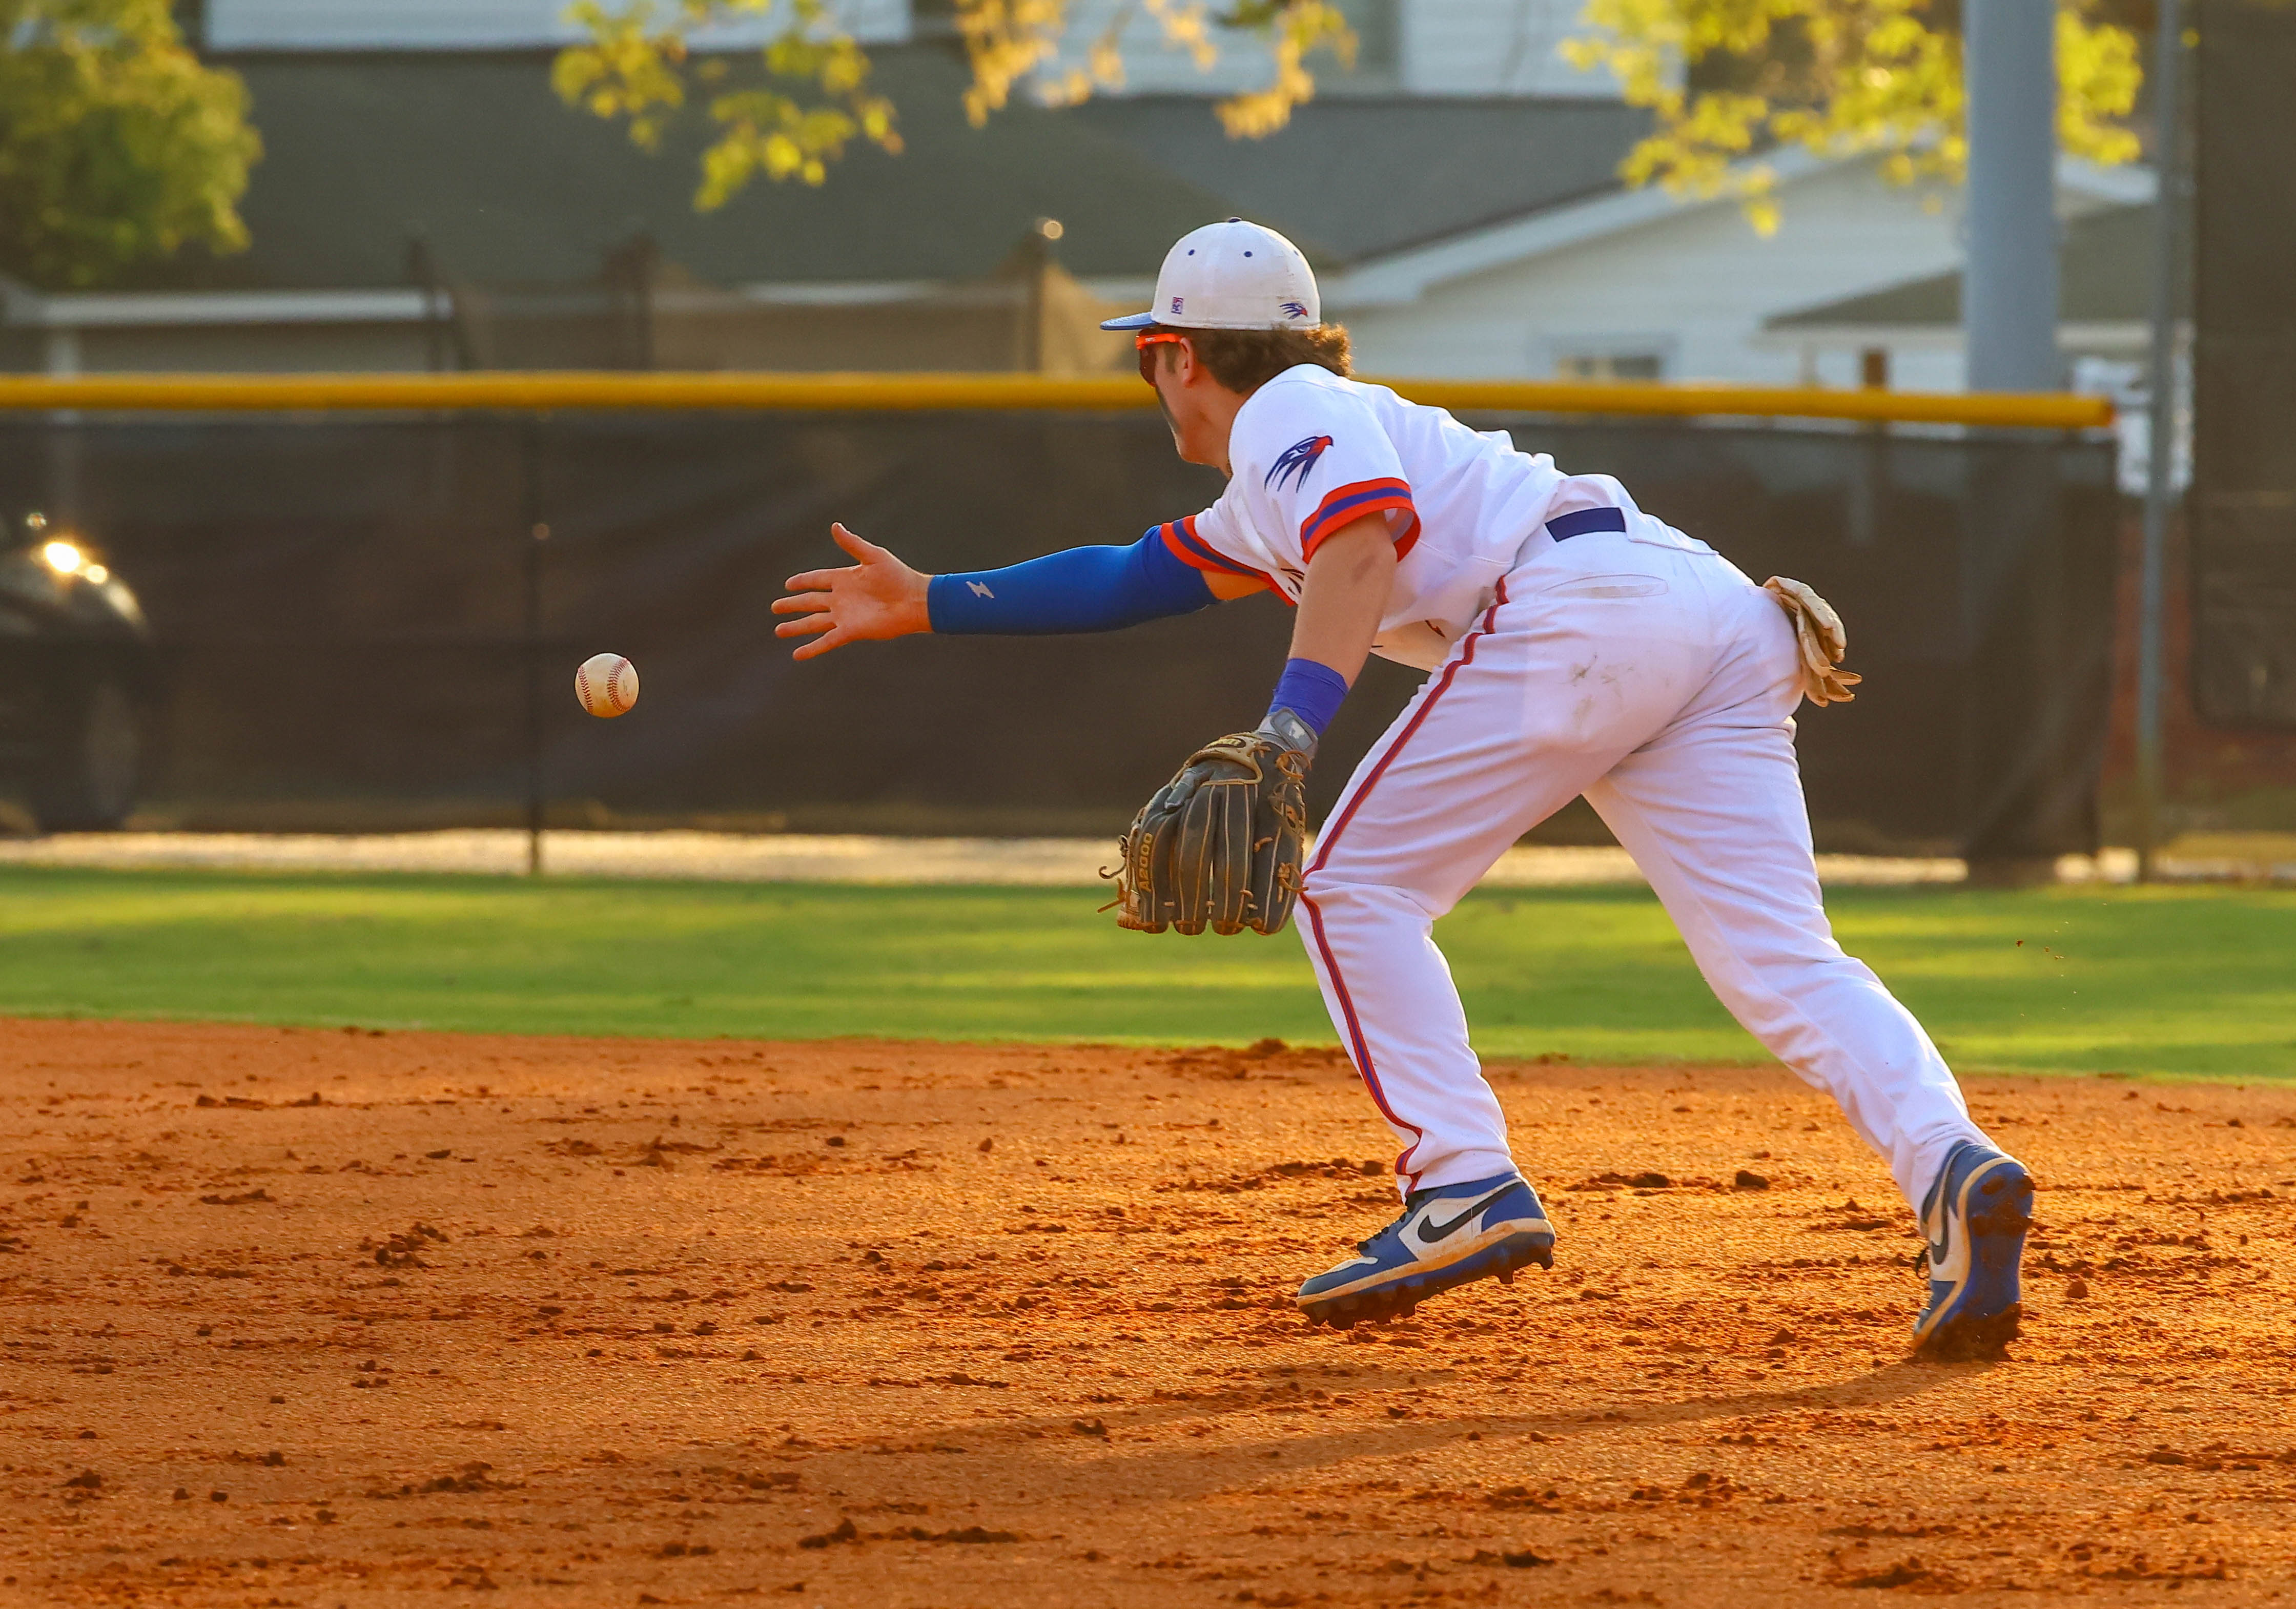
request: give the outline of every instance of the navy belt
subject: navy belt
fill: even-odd
[[[1546,529],[1555,541],[1559,542],[1595,531],[1625,532],[1628,529],[1625,512],[1617,506],[1583,509],[1561,515],[1546,522]]]

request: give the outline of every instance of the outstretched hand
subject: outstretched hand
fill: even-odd
[[[886,639],[931,630],[927,600],[930,577],[909,567],[887,550],[858,538],[840,523],[832,526],[832,540],[858,562],[850,567],[808,571],[787,579],[788,595],[774,601],[773,612],[797,617],[780,623],[775,632],[779,637],[815,636],[794,650],[792,657],[802,661],[852,642]]]

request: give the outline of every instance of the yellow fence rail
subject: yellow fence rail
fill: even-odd
[[[996,409],[1117,411],[1152,407],[1152,393],[1134,376],[1079,378],[1006,374],[913,374],[567,373],[415,374],[0,375],[0,410],[131,412],[482,411],[510,412],[691,410],[904,411]],[[1686,384],[1612,384],[1392,379],[1379,381],[1418,401],[1464,412],[1821,419],[2070,430],[2107,426],[2114,416],[2108,398],[2060,394],[1959,394]]]

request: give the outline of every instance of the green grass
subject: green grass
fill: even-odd
[[[1296,940],[1146,937],[1119,932],[1086,890],[924,889],[86,871],[0,869],[0,1013],[377,1025],[524,1032],[801,1038],[840,1035],[1191,1042],[1332,1038]],[[1958,1065],[2232,1077],[2296,1077],[2296,896],[2243,888],[2096,891],[1840,891],[1831,899],[1840,932],[1926,1022]],[[1496,891],[1470,899],[1439,928],[1485,1053],[1613,1060],[1759,1060],[1761,1053],[1708,995],[1661,911],[1641,890]]]

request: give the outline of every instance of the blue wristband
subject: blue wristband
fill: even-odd
[[[1130,546],[1092,546],[1065,550],[999,570],[935,575],[928,587],[928,610],[931,629],[938,634],[1040,635],[1115,630],[1151,620],[1193,612],[1217,601],[1201,572],[1176,557],[1154,530]]]
[[[1269,714],[1287,709],[1300,718],[1319,739],[1349,692],[1349,683],[1335,670],[1318,661],[1300,658],[1289,659],[1272,694]]]

